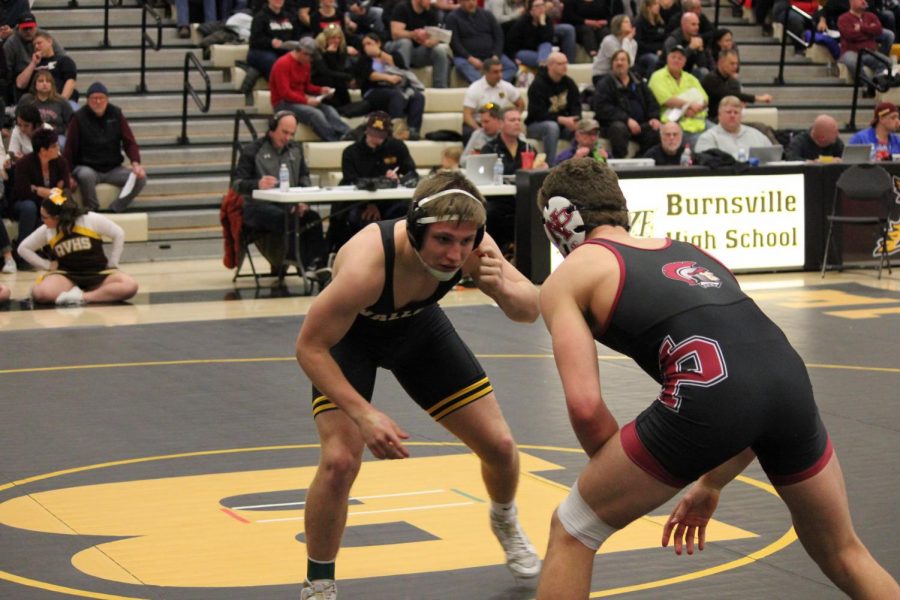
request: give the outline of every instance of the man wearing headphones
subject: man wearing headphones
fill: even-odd
[[[703,551],[707,525],[717,505],[721,490],[756,457],[788,507],[802,545],[836,586],[853,598],[899,598],[900,590],[890,574],[878,565],[853,531],[841,469],[816,406],[806,368],[779,328],[743,293],[731,272],[708,254],[685,242],[630,236],[627,206],[614,171],[589,157],[565,161],[548,175],[537,195],[547,233],[566,258],[543,284],[540,299],[543,318],[549,331],[573,429],[590,460],[552,518],[549,544],[537,596],[539,600],[588,597],[595,553],[613,533],[668,501],[683,487],[696,480],[664,525],[662,545],[666,547],[674,531],[675,552],[693,554],[695,534]],[[649,407],[621,429],[602,398],[595,340],[632,358],[662,386]]]
[[[306,496],[305,530],[308,558],[307,580],[301,598],[336,598],[335,562],[348,513],[348,498],[366,447],[379,459],[402,459],[411,455],[402,441],[410,437],[396,422],[371,404],[377,366],[390,369],[415,402],[480,457],[483,476],[491,501],[490,522],[505,552],[507,565],[516,578],[534,578],[540,570],[539,558],[518,523],[515,501],[519,469],[518,450],[482,367],[458,335],[437,302],[465,275],[472,277],[479,288],[491,297],[512,321],[533,322],[538,314],[538,290],[503,257],[493,239],[484,232],[486,217],[484,201],[476,187],[459,172],[439,172],[417,185],[407,218],[370,224],[343,246],[334,264],[334,279],[313,302],[301,328],[296,347],[298,362],[313,384],[312,411],[321,442],[320,466]]]
[[[232,188],[244,197],[243,215],[245,227],[264,234],[257,241],[258,247],[271,266],[273,273],[279,275],[283,272],[282,264],[288,251],[285,241],[285,206],[252,199],[252,192],[256,189],[271,189],[279,186],[278,174],[282,163],[288,167],[290,187],[310,186],[309,174],[301,146],[293,140],[297,127],[297,119],[291,110],[277,112],[270,120],[266,135],[244,146],[234,173]],[[300,243],[300,254],[308,270],[324,269],[327,258],[320,215],[301,202],[289,209],[298,213],[301,228]]]

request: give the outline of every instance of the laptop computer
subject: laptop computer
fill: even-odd
[[[610,158],[605,162],[615,171],[632,169],[649,168],[655,167],[655,161],[651,158],[622,158],[618,159],[614,158]]]
[[[773,146],[757,147],[750,147],[748,153],[749,158],[757,158],[760,165],[781,161],[783,157],[783,145],[771,145]]]
[[[849,164],[859,164],[868,163],[871,159],[872,144],[867,143],[865,144],[849,144],[845,145],[842,157],[842,162]]]
[[[471,155],[466,159],[465,175],[474,185],[489,185],[493,183],[493,168],[498,158],[498,154],[480,154],[476,155]]]

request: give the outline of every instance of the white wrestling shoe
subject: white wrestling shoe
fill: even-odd
[[[60,293],[55,300],[55,305],[66,306],[80,306],[85,304],[84,296],[84,292],[79,286],[73,286],[70,290]]]
[[[515,515],[510,518],[499,517],[492,512],[490,516],[491,528],[505,552],[507,567],[516,579],[532,579],[539,575],[541,567],[541,561],[534,548],[521,528]]]
[[[301,600],[337,600],[337,589],[335,580],[326,579],[310,581],[305,579],[300,596]]]
[[[4,262],[1,272],[5,274],[13,274],[17,273],[17,267],[15,261],[11,258],[7,258]]]

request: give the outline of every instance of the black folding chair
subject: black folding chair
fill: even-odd
[[[878,242],[880,246],[878,273],[879,280],[885,263],[891,274],[890,258],[887,248],[890,212],[896,197],[892,177],[884,168],[873,164],[861,164],[852,166],[843,172],[836,183],[831,214],[826,217],[829,224],[822,264],[821,276],[824,277],[829,266],[828,255],[836,224],[856,226],[878,226],[881,237]],[[847,214],[846,200],[865,205],[866,210],[864,214]],[[838,253],[840,263],[836,265],[839,269],[843,268],[842,252],[839,248]],[[839,242],[835,239],[835,245],[840,248]]]

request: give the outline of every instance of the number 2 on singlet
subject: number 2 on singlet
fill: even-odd
[[[676,344],[671,337],[667,335],[660,347],[659,360],[663,381],[663,387],[658,397],[659,401],[677,413],[682,403],[681,392],[683,386],[711,387],[728,378],[727,368],[721,348],[716,340],[700,336],[692,336]]]

